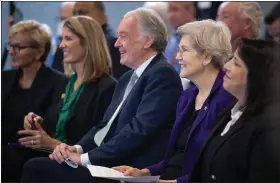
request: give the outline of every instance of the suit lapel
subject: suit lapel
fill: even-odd
[[[216,92],[221,86],[223,82],[223,80],[224,72],[222,71],[221,70],[217,76],[217,77],[211,90],[209,95],[204,103],[201,108],[198,115],[197,114],[197,119],[195,119],[194,123],[191,129],[190,134],[188,139],[190,139],[190,138],[195,130],[200,124],[203,120],[208,112],[208,110],[209,104],[212,99],[213,96]],[[195,95],[194,98],[196,97]],[[186,146],[187,148],[187,145]]]
[[[73,112],[70,115],[69,119],[67,120],[67,124],[69,124],[71,120],[72,119],[77,115],[81,108],[82,109],[87,109],[87,106],[84,106],[90,102],[93,102],[90,100],[94,100],[95,94],[96,96],[97,88],[97,82],[91,83],[86,83],[86,84],[77,102]]]
[[[156,55],[144,71],[141,76],[140,76],[135,84],[126,98],[121,107],[119,111],[119,115],[121,111],[125,106],[129,100],[140,83],[146,72],[156,64],[161,61],[165,57],[160,53]],[[121,101],[119,103],[122,101],[124,93],[125,93],[125,90],[128,83],[133,72],[132,70],[131,73],[129,76],[129,78],[126,84],[126,85],[123,90],[121,95],[122,97],[121,96]]]

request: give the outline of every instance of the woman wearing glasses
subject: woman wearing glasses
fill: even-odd
[[[179,60],[181,67],[180,77],[189,79],[194,85],[183,92],[177,106],[177,117],[172,132],[166,152],[165,159],[157,164],[151,166],[141,170],[136,168],[125,166],[114,167],[114,169],[122,172],[126,175],[139,176],[156,175],[160,175],[161,182],[171,182],[186,183],[191,172],[198,154],[204,142],[210,134],[211,129],[215,126],[215,120],[220,113],[228,106],[235,102],[235,98],[223,89],[223,80],[224,72],[222,71],[224,63],[229,59],[232,53],[230,40],[231,36],[229,29],[223,23],[210,20],[205,20],[185,24],[177,29],[181,38],[179,46],[180,46],[176,59]]]
[[[8,147],[9,142],[16,143],[19,137],[17,131],[23,128],[23,121],[24,117],[29,111],[33,111],[43,116],[51,104],[58,102],[63,91],[59,89],[61,85],[66,86],[68,79],[63,74],[44,66],[44,64],[49,53],[51,45],[51,36],[47,30],[39,23],[35,21],[22,21],[11,27],[9,31],[9,41],[6,45],[7,48],[11,57],[11,63],[14,70],[11,70],[2,72],[2,90],[1,94],[2,104],[2,153],[12,155],[16,158],[20,158],[16,153],[13,148]],[[12,181],[4,179],[7,177],[16,177],[16,174],[8,175],[3,172],[3,181]]]

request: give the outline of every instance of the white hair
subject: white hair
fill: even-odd
[[[259,37],[260,35],[260,28],[264,18],[263,19],[263,14],[260,6],[258,2],[238,2],[238,10],[240,17],[244,19],[247,18],[251,20],[253,24],[252,29],[254,38],[255,37]]]
[[[62,2],[61,4],[61,8],[65,7],[66,6],[70,6],[68,5],[73,6],[74,6],[76,2],[71,2],[73,1],[69,2]]]
[[[222,68],[224,64],[228,60],[232,53],[231,40],[231,33],[228,27],[222,22],[219,21],[217,22],[209,19],[207,20],[198,21],[187,23],[179,27],[177,32],[181,38],[186,35],[190,37],[193,46],[196,51],[200,54],[206,54],[212,57],[213,64],[218,68]]]
[[[150,37],[153,39],[153,43],[152,48],[159,52],[164,52],[165,48],[166,48],[168,36],[167,35],[167,29],[165,24],[163,20],[159,15],[158,13],[151,9],[141,7],[134,10],[127,12],[124,16],[124,18],[134,16],[136,19],[140,30],[139,30],[142,35],[145,35]]]
[[[143,7],[147,8],[152,9],[158,13],[159,15],[163,20],[166,25],[168,37],[170,37],[172,32],[172,28],[169,20],[168,9],[168,3],[166,2],[145,2],[143,6]]]

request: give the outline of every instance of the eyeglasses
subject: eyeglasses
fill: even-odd
[[[8,42],[7,42],[5,46],[8,51],[12,50],[11,49],[12,47],[15,53],[19,53],[20,51],[20,50],[28,48],[36,48],[36,46],[32,46],[32,45],[27,46],[13,45]]]
[[[190,49],[182,48],[178,47],[176,51],[176,53],[181,55],[185,52],[188,51],[192,51]]]

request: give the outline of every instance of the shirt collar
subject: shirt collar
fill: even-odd
[[[150,63],[156,55],[155,55],[151,57],[138,67],[135,71],[136,74],[139,79],[140,77]]]
[[[243,111],[241,109],[242,107],[238,101],[235,106],[232,108],[231,113],[231,118],[234,122],[235,121],[238,119],[239,119],[239,118],[243,113]]]

